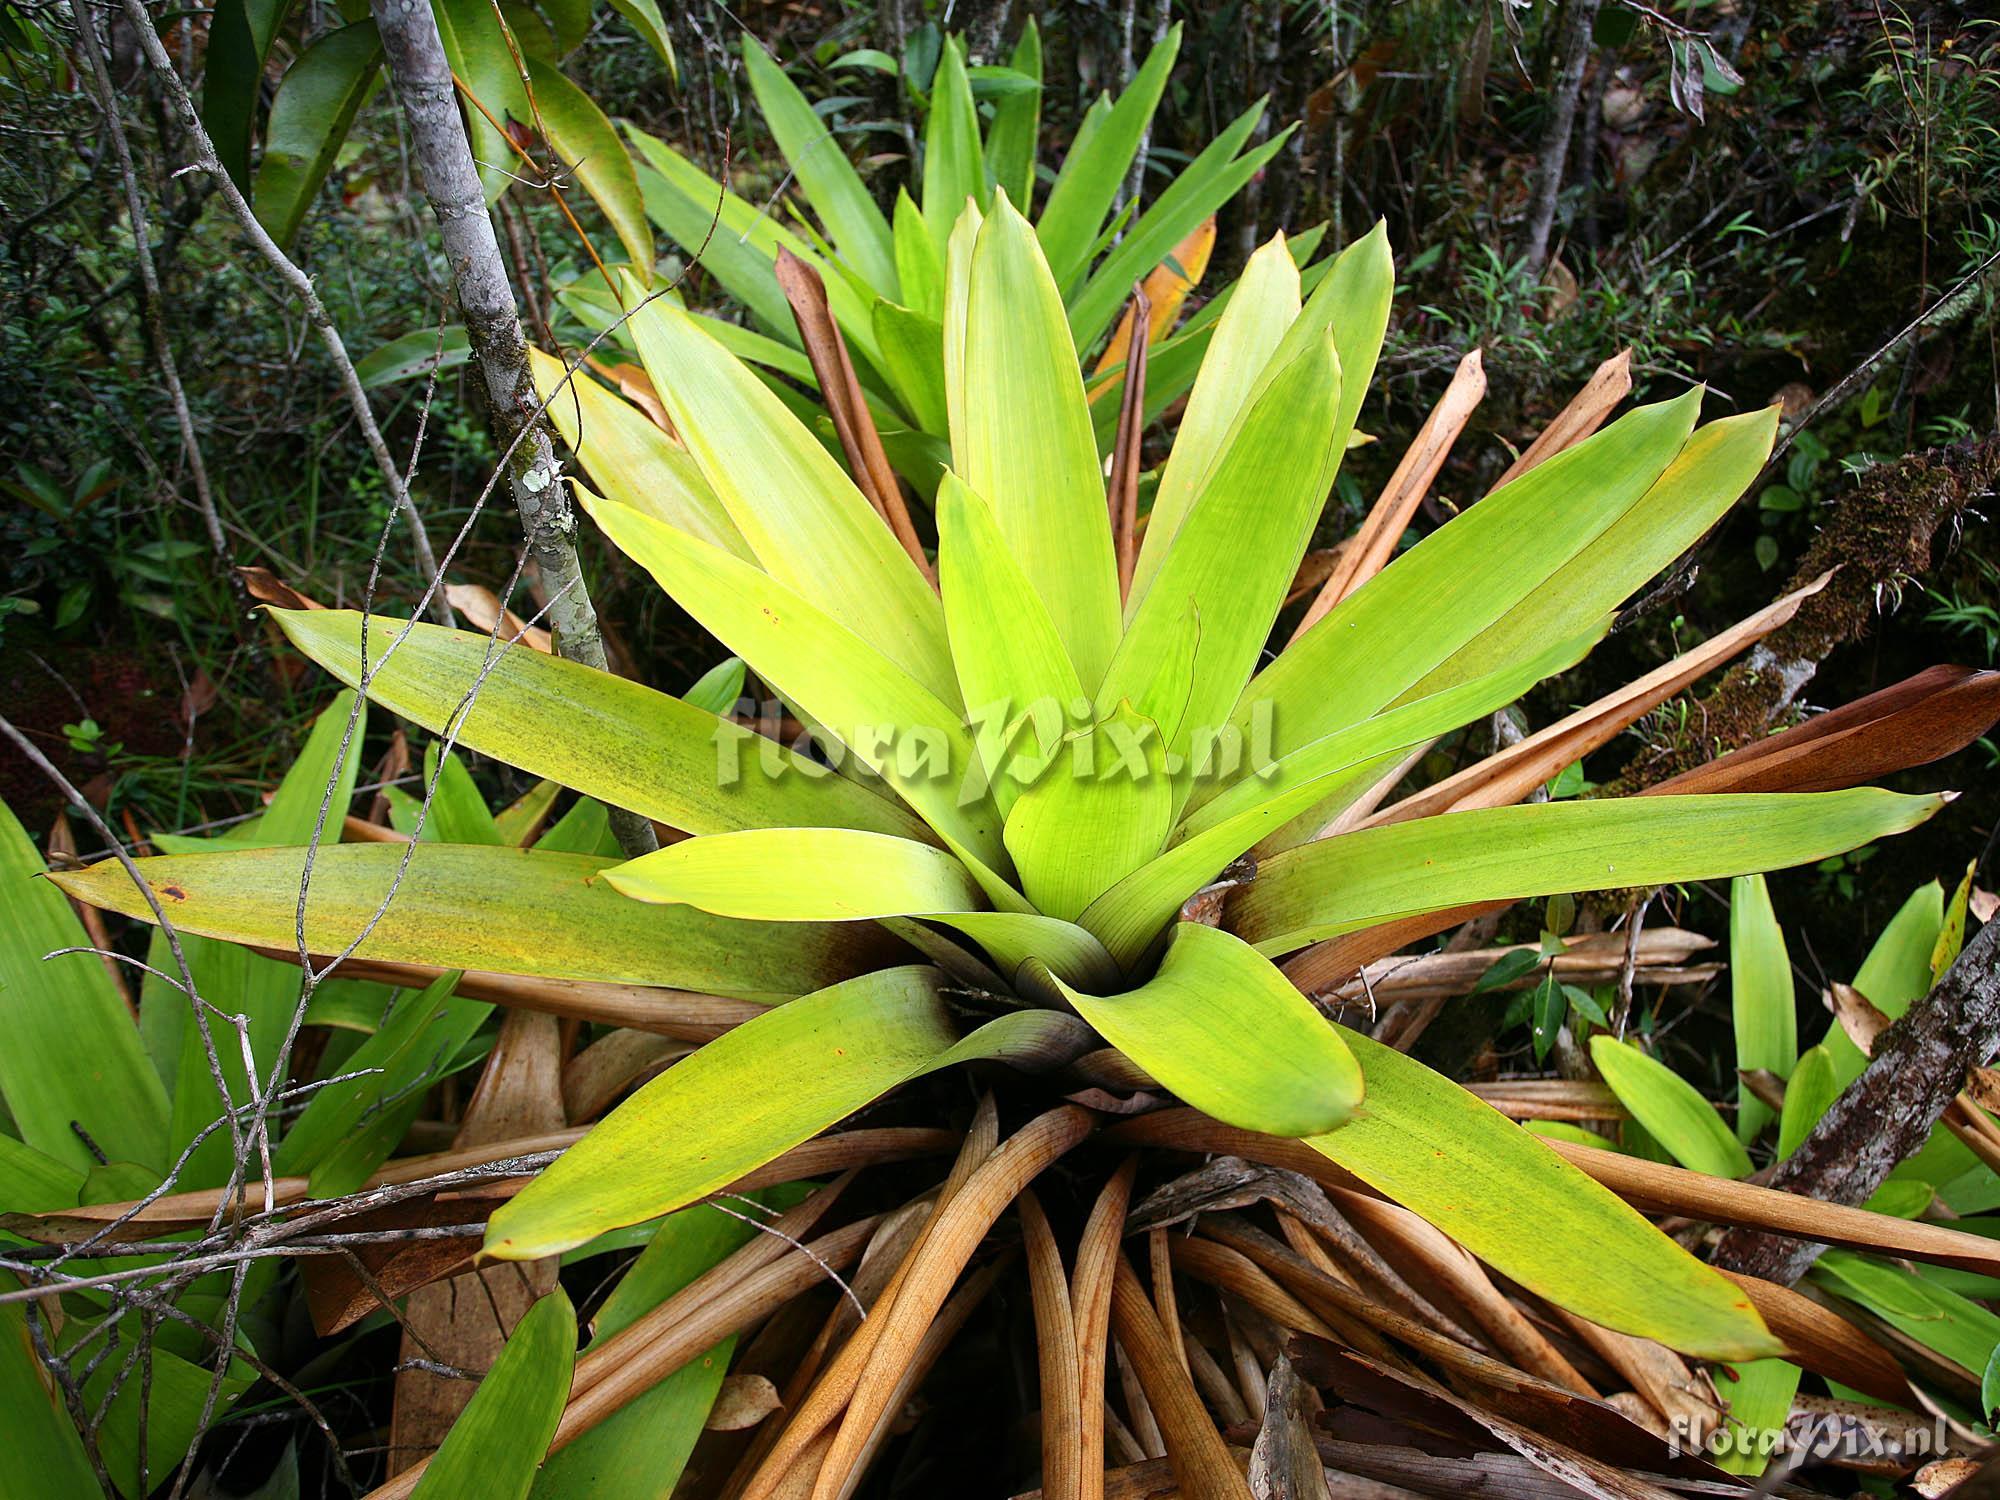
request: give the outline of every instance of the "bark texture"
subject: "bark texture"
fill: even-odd
[[[1966,947],[1944,979],[1878,1038],[1869,1066],[1834,1103],[1800,1147],[1779,1166],[1768,1186],[1827,1201],[1858,1206],[1880,1186],[1893,1168],[1921,1147],[1950,1103],[1964,1087],[1969,1070],[1987,1062],[2000,1047],[2000,921],[1986,926]],[[1812,1242],[1732,1228],[1718,1245],[1714,1262],[1723,1269],[1790,1285],[1809,1268],[1825,1247]]]
[[[1600,0],[1565,0],[1555,47],[1554,75],[1550,87],[1549,112],[1538,156],[1522,255],[1528,275],[1538,277],[1546,264],[1560,192],[1564,179]]]
[[[431,7],[422,0],[373,0],[372,10],[452,275],[468,337],[485,386],[511,495],[520,516],[527,548],[550,600],[547,613],[557,655],[602,670],[608,670],[604,639],[577,560],[575,515],[532,378],[517,305],[459,110],[453,80]],[[634,855],[658,846],[650,823],[614,808],[611,820],[621,846]]]

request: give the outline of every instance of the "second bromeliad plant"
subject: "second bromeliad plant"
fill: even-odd
[[[1588,652],[1622,602],[1704,533],[1754,478],[1772,445],[1771,412],[1696,425],[1699,392],[1639,409],[1515,479],[1410,549],[1265,663],[1267,644],[1353,429],[1385,331],[1394,276],[1380,229],[1341,254],[1308,300],[1282,240],[1257,253],[1217,323],[1142,533],[1112,512],[1063,297],[1035,234],[1002,193],[951,231],[940,306],[951,465],[938,493],[936,561],[898,541],[833,457],[767,386],[678,307],[656,300],[634,314],[633,333],[681,443],[596,393],[582,409],[581,456],[604,497],[578,489],[604,533],[794,708],[820,754],[780,748],[682,700],[486,637],[379,619],[338,611],[278,613],[300,649],[386,707],[478,750],[693,835],[633,862],[489,847],[344,845],[319,850],[302,919],[310,946],[332,952],[356,937],[407,866],[361,957],[722,993],[773,1007],[667,1069],[491,1217],[489,1255],[532,1261],[696,1202],[916,1076],[974,1058],[1159,1089],[1232,1128],[1297,1139],[1537,1294],[1594,1322],[1702,1356],[1746,1359],[1782,1350],[1747,1297],[1548,1146],[1411,1058],[1325,1020],[1273,961],[1313,945],[1485,901],[1725,876],[1818,859],[1921,823],[1943,800],[1863,788],[1796,794],[1665,795],[1454,811],[1355,828],[1351,817],[1415,748],[1494,711]],[[245,942],[289,944],[300,897],[297,849],[141,860],[150,887],[182,929]],[[1088,1111],[1062,1105],[1002,1149],[1012,1194],[1094,1128]],[[891,1386],[860,1379],[819,1483],[831,1495],[865,1453]],[[73,895],[144,918],[149,912],[115,865],[58,878]]]

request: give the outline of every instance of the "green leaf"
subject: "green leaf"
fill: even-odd
[[[1815,1282],[1859,1303],[1902,1334],[1962,1368],[1972,1379],[1980,1379],[2000,1345],[2000,1317],[1977,1303],[1901,1268],[1847,1251],[1829,1250],[1820,1257],[1810,1274]]]
[[[1543,1063],[1568,1013],[1568,997],[1551,969],[1534,989],[1530,1009],[1532,1045],[1537,1066]]]
[[[262,159],[257,170],[253,200],[259,221],[281,247],[290,245],[341,149],[358,108],[375,86],[382,50],[373,20],[335,29],[313,42],[285,73],[272,103]]]
[[[1784,937],[1773,913],[1766,883],[1761,875],[1747,875],[1733,881],[1730,908],[1730,964],[1733,1018],[1738,1069],[1766,1069],[1780,1078],[1788,1078],[1797,1059],[1796,1010],[1792,977]],[[1773,1117],[1771,1109],[1755,1097],[1746,1084],[1739,1084],[1737,1135],[1747,1145]]]
[[[997,101],[985,139],[985,172],[1025,216],[1031,213],[1041,105],[1042,53],[1039,28],[1034,18],[1029,16],[1008,62],[1013,71],[1036,81],[1037,88],[1018,90]]]
[[[520,645],[497,651],[487,636],[418,623],[391,656],[383,653],[408,622],[369,618],[370,699],[437,735],[456,721],[459,745],[692,833],[713,833],[752,827],[835,826],[922,837],[922,824],[891,800],[684,700]],[[362,617],[352,611],[271,611],[298,649],[346,683],[360,682]],[[469,694],[473,705],[457,719]]]
[[[251,154],[265,63],[272,42],[290,10],[290,0],[219,0],[210,19],[200,107],[202,121],[226,170],[238,189],[249,192]]]
[[[425,750],[424,783],[429,792],[429,810],[425,825],[436,827],[438,843],[500,845],[506,843],[471,774],[455,754],[440,755],[440,743],[434,740]]]
[[[1056,629],[1032,582],[1009,551],[987,504],[954,475],[946,474],[935,502],[939,535],[938,572],[953,661],[972,723],[981,764],[998,810],[1005,816],[1025,786],[1040,776],[1058,750],[1068,714],[1088,701]]]
[[[1685,1167],[1717,1177],[1742,1178],[1754,1170],[1747,1152],[1714,1108],[1691,1084],[1653,1057],[1611,1035],[1601,1033],[1590,1038],[1592,1060],[1621,1104]]]
[[[1309,843],[1263,862],[1255,882],[1235,894],[1227,915],[1231,928],[1270,955],[1401,916],[1479,901],[1716,878],[1809,862],[1921,823],[1944,804],[1939,796],[1903,796],[1870,787],[1830,793],[1665,796],[1537,804],[1466,811],[1371,828]]]
[[[1753,1358],[1783,1352],[1743,1293],[1717,1271],[1700,1263],[1611,1193],[1488,1105],[1402,1053],[1344,1028],[1338,1028],[1362,1067],[1366,1103],[1345,1126],[1307,1143],[1393,1200],[1414,1211],[1512,1280],[1600,1325],[1658,1341],[1685,1353],[1720,1358]]]
[[[893,241],[900,301],[917,313],[935,322],[942,310],[944,282],[944,247],[932,237],[931,229],[906,188],[899,186],[894,207]],[[932,430],[944,431],[942,423]],[[875,314],[880,321],[879,303]]]
[[[1261,100],[1233,120],[1139,215],[1068,304],[1074,338],[1080,347],[1089,348],[1110,328],[1129,299],[1132,286],[1168,260],[1185,238],[1233,196],[1285,146],[1293,130],[1290,126],[1241,156],[1236,154],[1264,113]]]
[[[1301,309],[1299,273],[1281,233],[1254,252],[1234,287],[1202,361],[1157,488],[1136,563],[1126,616],[1136,614],[1189,508],[1203,488],[1249,397],[1251,387]]]
[[[0,1411],[5,1411],[8,1433],[4,1477],[0,1477],[0,1490],[11,1500],[28,1500],[35,1495],[91,1496],[101,1492],[76,1430],[30,1339],[25,1302],[0,1303]]]
[[[1699,393],[1641,408],[1472,506],[1400,556],[1366,585],[1347,597],[1249,684],[1231,719],[1246,733],[1260,711],[1270,713],[1290,744],[1305,743],[1349,725],[1402,696],[1508,612],[1638,502],[1688,438]],[[1568,638],[1580,629],[1551,626],[1537,641]],[[1482,672],[1497,664],[1497,655],[1484,661]]]
[[[1893,1178],[1883,1183],[1861,1206],[1872,1212],[1898,1218],[1914,1219],[1927,1212],[1935,1196],[1935,1190],[1929,1182],[1912,1178]]]
[[[529,55],[525,59],[541,126],[550,150],[565,164],[614,229],[640,282],[651,282],[655,246],[634,167],[609,120],[593,100],[552,64]]]
[[[655,0],[609,0],[612,9],[627,19],[668,69],[670,80],[679,81],[677,59],[668,28]]]
[[[934,246],[942,257],[951,232],[969,198],[985,213],[993,203],[986,180],[975,105],[965,70],[962,43],[956,38],[947,36],[932,85],[926,126],[921,209]]]
[[[1153,587],[1131,621],[1097,696],[1100,713],[1127,698],[1140,713],[1162,725],[1170,754],[1185,762],[1194,735],[1223,725],[1264,647],[1319,516],[1341,449],[1332,444],[1343,379],[1330,336],[1311,342],[1271,383],[1228,443],[1175,537]],[[1158,673],[1171,643],[1182,634],[1190,607],[1198,621],[1191,682]]]
[[[603,803],[589,797],[581,797],[532,846],[542,852],[589,854],[609,859],[620,856],[622,852],[610,830],[608,813]]]
[[[728,714],[742,696],[747,674],[746,664],[738,657],[729,656],[705,673],[682,697],[690,705],[719,716]]]
[[[1779,1123],[1778,1159],[1782,1160],[1794,1153],[1841,1092],[1831,1054],[1825,1045],[1809,1048],[1800,1055],[1788,1080]]]
[[[1269,962],[1226,932],[1195,923],[1177,924],[1156,976],[1136,990],[1098,998],[1062,985],[1065,998],[1110,1043],[1189,1104],[1226,1123],[1272,1135],[1295,1137],[1321,1134],[1343,1124],[1363,1101],[1361,1069],[1336,1030]]]
[[[945,433],[947,426],[941,327],[934,317],[887,301],[877,301],[873,311],[874,330],[883,372],[899,402],[920,428],[929,433]]]
[[[624,894],[649,903],[684,903],[715,914],[767,922],[844,921],[977,910],[986,905],[978,884],[956,858],[934,846],[874,833],[829,829],[783,828],[716,834],[672,844],[605,871],[605,880]]]
[[[880,296],[896,297],[899,283],[890,227],[839,141],[835,139],[820,115],[761,44],[746,31],[742,44],[746,73],[765,121],[805,196],[843,258]]]
[[[952,410],[953,467],[961,479],[988,502],[1011,551],[1039,593],[1087,693],[1100,684],[1119,638],[1121,608],[1103,479],[1077,357],[1054,281],[1028,224],[1002,197],[978,229],[965,281],[947,293],[965,298],[962,338],[963,402]],[[948,389],[953,365],[952,320],[946,317]]]
[[[1164,732],[1159,724],[1123,701],[1102,719],[1077,730],[1057,746],[1044,774],[1019,794],[1006,818],[1005,841],[1028,897],[1039,911],[1073,922],[1100,894],[1159,855],[1173,824],[1173,786],[1165,768]]]
[[[390,891],[406,853],[410,862],[379,920],[356,951],[361,958],[548,977],[670,986],[769,1002],[848,976],[878,958],[883,945],[863,928],[742,923],[686,908],[660,909],[627,900],[600,878],[615,860],[534,850],[428,844],[333,844],[317,851],[305,924],[308,944],[315,953],[339,952],[362,931]],[[278,947],[292,945],[304,850],[278,848],[143,859],[139,870],[179,929],[238,943]],[[60,875],[61,887],[81,900],[146,921],[151,913],[115,861]]]
[[[538,391],[560,436],[587,470],[598,492],[754,562],[750,547],[690,454],[629,402],[607,390],[582,369],[572,372],[563,361],[531,346],[528,356]]]
[[[534,1304],[516,1327],[492,1368],[485,1376],[415,1486],[412,1500],[527,1500],[562,1415],[572,1381],[578,1322],[567,1294],[559,1286]]]
[[[135,1495],[149,1492],[139,1479],[142,1433],[148,1477],[156,1483],[166,1477],[187,1455],[203,1420],[215,1383],[213,1369],[183,1357],[162,1346],[163,1341],[154,1343],[145,1379],[131,1378],[113,1386],[125,1360],[116,1357],[102,1362],[83,1383],[85,1409],[103,1413],[95,1441],[105,1466],[122,1494]],[[211,1421],[225,1414],[255,1377],[245,1361],[233,1359],[216,1395]],[[70,1351],[95,1325],[79,1319],[65,1323],[57,1345]],[[110,1202],[130,1195],[141,1183],[128,1181]],[[148,1189],[155,1184],[148,1173],[141,1181]],[[210,1358],[207,1345],[200,1344],[203,1359]],[[102,1492],[88,1488],[76,1493],[90,1495]],[[79,1350],[72,1355],[80,1365],[84,1357]]]
[[[514,58],[490,0],[430,0],[446,55],[459,90],[470,97],[463,115],[488,202],[495,202],[512,181],[508,175],[520,158],[499,127],[510,118],[527,125],[534,119]]]
[[[132,1017],[98,957],[85,951],[47,958],[58,950],[88,947],[91,940],[59,890],[42,877],[43,862],[10,808],[0,802],[0,937],[0,1088],[13,1128],[28,1145],[59,1162],[87,1171],[95,1159],[72,1123],[79,1124],[110,1158],[141,1162],[160,1170],[168,1164],[167,1103],[161,1081],[146,1057]],[[121,883],[126,878],[114,860],[109,866]]]
[[[0,1132],[0,1213],[40,1213],[75,1206],[86,1181],[83,1171],[35,1149],[8,1134]]]
[[[700,254],[702,267],[766,329],[788,343],[797,344],[796,328],[787,301],[776,283],[773,265],[778,248],[784,247],[817,266],[820,258],[809,243],[699,169],[665,143],[627,123],[625,133],[643,162],[636,170],[648,217],[690,256]],[[844,279],[828,277],[829,299],[837,320],[853,341],[856,317],[865,320],[867,309],[854,302]]]
[[[770,577],[826,613],[948,703],[957,696],[938,599],[901,545],[829,452],[751,371],[724,350],[683,310],[657,299],[635,313],[630,324],[643,360],[688,451]]]
[[[441,330],[420,329],[378,346],[355,362],[355,370],[364,389],[379,389],[462,366],[470,360],[469,336],[461,325],[450,325]]]
[[[378,1029],[346,1058],[339,1071],[358,1075],[317,1089],[285,1135],[275,1158],[279,1173],[309,1175],[313,1197],[334,1197],[356,1191],[395,1149],[424,1100],[429,1085],[447,1072],[494,1007],[488,1004],[452,997],[459,975],[451,971],[420,991],[396,990],[390,1010]]]
[[[882,970],[793,1001],[734,1028],[649,1082],[491,1218],[484,1252],[503,1259],[530,1260],[583,1244],[600,1233],[676,1210],[714,1191],[816,1134],[906,1080],[954,1061],[989,1055],[1011,1030],[994,1022],[959,1044],[933,968],[913,966]]]
[[[631,1401],[546,1461],[533,1489],[534,1500],[665,1500],[678,1482],[722,1384],[736,1340],[725,1339]],[[745,1244],[757,1230],[743,1216],[711,1205],[695,1205],[665,1218],[591,1320],[591,1347],[600,1346]]]
[[[1871,947],[1852,984],[1890,1019],[1900,1018],[1930,987],[1930,959],[1943,927],[1944,895],[1941,884],[1934,880],[1912,892]],[[1867,1060],[1835,1019],[1830,1024],[1821,1044],[1830,1055],[1837,1084],[1843,1089],[1863,1072]]]
[[[1176,22],[1162,43],[1154,47],[1114,106],[1094,105],[1076,134],[1035,229],[1057,286],[1068,286],[1082,270],[1162,96],[1181,42],[1182,26]]]
[[[713,548],[618,505],[596,501],[583,492],[585,505],[616,546],[648,570],[676,601],[789,700],[797,704],[861,762],[892,784],[938,833],[989,865],[1004,865],[996,815],[986,797],[962,797],[977,754],[956,709],[867,642],[774,579]]]
[[[1771,1455],[1778,1451],[1802,1374],[1800,1367],[1785,1360],[1765,1359],[1720,1366],[1712,1371],[1716,1390],[1728,1409],[1724,1430],[1728,1445],[1713,1457],[1716,1464],[1727,1472],[1758,1476],[1766,1470]]]

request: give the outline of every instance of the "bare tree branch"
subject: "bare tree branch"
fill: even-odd
[[[1923,1145],[1945,1110],[1964,1087],[1968,1071],[1990,1059],[2000,1045],[2000,922],[1986,925],[1932,990],[1878,1038],[1868,1067],[1833,1104],[1798,1149],[1780,1165],[1767,1185],[1831,1202],[1858,1205],[1872,1195],[1893,1168]],[[1737,1228],[1724,1235],[1714,1259],[1724,1269],[1789,1285],[1801,1276],[1826,1247],[1817,1243]]]
[[[161,87],[194,150],[193,167],[210,175],[250,244],[298,296],[338,374],[349,405],[393,501],[409,523],[419,566],[429,586],[429,609],[441,624],[455,622],[443,591],[427,531],[375,419],[365,391],[339,333],[310,276],[281,249],[264,228],[220,160],[184,81],[175,69],[142,0],[121,0],[122,7]]]
[[[527,547],[550,597],[549,615],[558,654],[603,671],[608,664],[599,623],[580,570],[575,543],[575,516],[532,379],[517,306],[458,106],[455,87],[434,16],[428,7],[403,0],[373,0],[372,6],[391,79],[402,106],[413,149],[452,272],[469,341],[484,378],[496,431],[509,456],[504,461],[508,482],[523,525]],[[658,846],[649,821],[616,807],[610,815],[621,846],[633,856]]]
[[[240,583],[230,566],[229,549],[217,511],[204,458],[164,317],[161,285],[152,253],[150,224],[122,120],[90,4],[73,6],[84,75],[89,79],[106,127],[123,184],[140,283],[142,312],[147,332],[172,404],[203,524],[228,585],[240,591]]]

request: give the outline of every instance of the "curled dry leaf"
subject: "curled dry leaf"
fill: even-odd
[[[777,1389],[767,1377],[755,1374],[732,1374],[724,1379],[716,1400],[704,1424],[705,1431],[732,1432],[745,1430],[758,1424],[783,1407]]]

